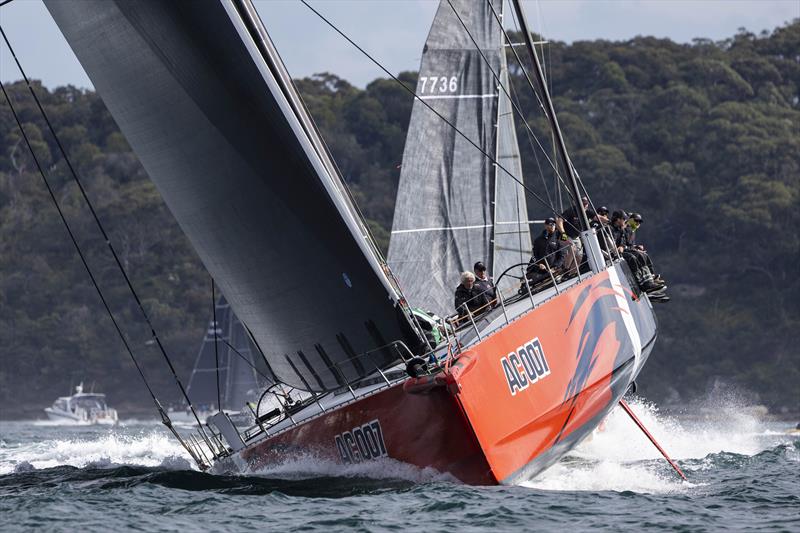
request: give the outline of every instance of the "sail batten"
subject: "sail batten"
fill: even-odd
[[[397,360],[397,352],[381,351],[367,323],[375,323],[388,343],[401,340],[413,347],[420,341],[398,303],[399,295],[367,237],[331,162],[326,159],[300,107],[291,105],[292,94],[280,77],[280,58],[258,49],[239,12],[246,0],[171,1],[47,0],[45,4],[166,203],[238,317],[247,325],[277,379],[292,386],[322,390],[340,386],[328,367],[330,362],[344,369],[348,380],[357,379]],[[357,366],[348,363],[350,356],[341,346],[338,338],[345,337],[356,354],[372,353]],[[326,362],[314,347],[323,346],[330,361]],[[313,372],[307,369],[298,352],[302,352]]]

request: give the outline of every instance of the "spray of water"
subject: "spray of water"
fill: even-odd
[[[421,468],[389,458],[384,458],[371,461],[346,465],[326,459],[308,455],[293,457],[279,464],[272,465],[249,472],[247,474],[273,478],[292,479],[307,479],[321,477],[341,477],[402,480],[417,483],[427,483],[439,481],[452,482],[459,482],[453,476],[447,473],[442,473],[432,468]]]
[[[657,440],[689,476],[689,482],[683,482],[671,471],[655,448],[620,408],[615,409],[598,429],[566,458],[534,479],[523,483],[527,487],[551,490],[601,491],[606,490],[651,493],[683,492],[693,487],[691,471],[714,467],[713,455],[723,452],[752,456],[775,444],[774,439],[763,438],[775,432],[766,430],[757,410],[749,409],[729,397],[709,399],[688,408],[680,418],[663,414],[655,405],[639,398],[629,401],[631,408]]]
[[[32,469],[48,468],[65,465],[80,467],[109,467],[121,464],[184,469],[189,467],[189,463],[183,458],[184,452],[175,440],[160,432],[153,431],[137,435],[125,435],[112,432],[93,438],[50,439],[14,446],[0,446],[0,475]]]
[[[716,453],[725,452],[751,456],[791,438],[779,431],[768,429],[756,412],[727,397],[688,407],[680,416],[667,416],[654,405],[642,399],[635,399],[629,402],[633,410],[655,437],[689,476],[689,483],[680,481],[651,444],[620,408],[612,412],[602,427],[563,460],[523,486],[538,489],[572,491],[632,491],[642,493],[685,492],[698,483],[692,472],[714,468]],[[0,474],[65,465],[106,467],[123,464],[174,469],[192,468],[179,444],[163,430],[150,427],[134,432],[134,427],[107,430],[90,436],[79,433],[68,439],[54,429],[41,428],[57,438],[39,438],[38,434],[23,444],[0,441]],[[306,456],[289,458],[286,462],[247,474],[274,478],[305,479],[331,476],[342,477],[407,480],[416,483],[455,481],[452,476],[429,469],[422,469],[390,459],[351,465]]]

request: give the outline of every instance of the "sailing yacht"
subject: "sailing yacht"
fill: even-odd
[[[181,441],[200,467],[218,472],[247,471],[305,454],[347,463],[388,458],[449,473],[468,484],[512,484],[542,472],[585,438],[620,400],[643,367],[658,333],[652,306],[621,258],[603,255],[595,231],[583,220],[580,237],[587,260],[571,279],[559,279],[538,291],[520,291],[519,271],[530,255],[529,221],[507,84],[504,32],[496,14],[503,11],[502,0],[444,0],[438,9],[424,51],[407,141],[388,261],[381,255],[330,154],[250,0],[175,2],[103,0],[44,0],[47,7],[161,195],[249,334],[276,383],[261,393],[254,427],[240,432],[223,411],[214,414],[195,439]],[[500,290],[496,304],[461,321],[425,321],[417,307],[447,317],[457,274],[479,259],[489,263]],[[566,150],[560,142],[573,198],[581,197]],[[555,133],[560,133],[545,84],[541,92]]]
[[[258,400],[261,392],[271,381],[259,361],[260,357],[241,322],[231,310],[223,295],[216,303],[214,316],[210,321],[203,338],[187,386],[187,394],[200,419],[205,420],[220,409],[239,425],[253,424],[253,417],[248,404]],[[173,422],[194,424],[196,419],[185,401],[179,408],[169,410],[168,413]]]

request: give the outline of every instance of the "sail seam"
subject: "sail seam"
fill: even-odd
[[[482,225],[465,226],[447,227],[443,227],[421,228],[417,229],[395,230],[390,233],[394,234],[411,233],[417,232],[438,231],[453,230],[476,229],[486,228],[492,226],[492,224],[484,224]]]
[[[447,99],[477,99],[498,98],[499,94],[493,94],[478,94],[456,95],[438,95],[418,96],[419,99],[424,100]]]

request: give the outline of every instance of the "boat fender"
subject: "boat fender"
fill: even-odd
[[[417,357],[410,359],[406,365],[406,371],[408,375],[412,378],[416,378],[423,375],[427,374],[429,369],[427,361],[421,357]]]
[[[452,364],[449,369],[448,374],[452,376],[454,380],[457,380],[472,368],[473,368],[477,360],[477,355],[472,352],[463,352]]]
[[[447,385],[445,377],[441,374],[434,375],[430,375],[407,379],[403,386],[404,392],[411,394],[426,394],[436,389],[444,388]]]

